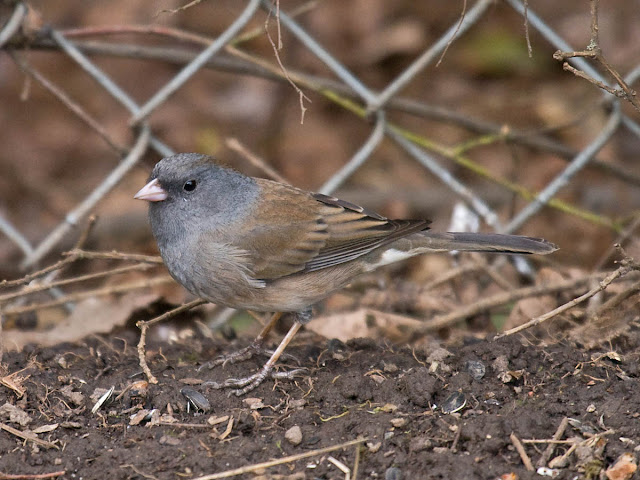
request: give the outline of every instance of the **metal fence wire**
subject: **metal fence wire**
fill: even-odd
[[[4,258],[16,260],[20,251],[19,267],[24,273],[42,264],[44,258],[58,253],[105,197],[112,194],[149,149],[164,157],[174,153],[169,113],[160,113],[164,109],[179,109],[195,79],[208,69],[238,78],[259,78],[285,86],[287,92],[274,101],[296,106],[305,122],[313,122],[314,112],[324,108],[339,109],[369,133],[355,148],[352,136],[344,141],[354,151],[350,158],[338,159],[341,164],[316,190],[329,195],[343,186],[381,150],[383,142],[394,145],[405,159],[413,159],[440,183],[440,190],[453,201],[460,200],[495,232],[518,232],[544,208],[577,222],[594,225],[606,238],[632,234],[640,175],[635,162],[626,157],[614,162],[598,156],[608,146],[620,152],[617,142],[624,142],[637,154],[640,132],[638,103],[632,88],[640,73],[640,65],[618,73],[619,64],[632,64],[638,60],[617,55],[613,61],[599,43],[604,30],[598,21],[612,15],[616,5],[573,2],[571,6],[583,8],[572,19],[588,43],[578,46],[563,37],[548,4],[544,8],[547,18],[537,14],[535,2],[483,0],[449,3],[451,23],[436,34],[416,36],[421,41],[411,62],[393,66],[395,78],[384,85],[358,67],[357,59],[344,59],[342,50],[324,47],[324,34],[314,16],[331,7],[331,2],[298,3],[267,0],[252,0],[221,5],[216,2],[195,3],[175,12],[160,12],[150,4],[136,6],[138,15],[143,8],[150,19],[146,24],[110,24],[69,28],[49,24],[50,18],[37,18],[37,11],[21,1],[2,2],[4,24],[0,34],[5,80],[1,96],[16,97],[20,80],[40,85],[82,121],[80,128],[72,122],[78,138],[90,135],[97,155],[109,150],[121,160],[92,187],[80,189],[87,194],[46,233],[19,218],[13,200],[5,197],[0,227],[13,252]],[[411,85],[442,74],[444,65],[466,39],[499,15],[510,19],[519,40],[528,44],[532,57],[522,50],[522,60],[550,59],[555,51],[558,72],[563,66],[564,86],[590,92],[584,111],[576,113],[575,124],[592,124],[583,130],[578,146],[561,135],[549,123],[534,132],[483,119],[473,114],[404,95]],[[532,156],[539,155],[562,166],[550,170],[541,188],[525,185],[484,168],[469,153],[490,144],[508,150],[510,145],[525,147]],[[624,210],[607,217],[588,197],[575,203],[562,197],[565,187],[578,184],[588,193],[590,177],[579,177],[586,168],[632,192]],[[451,146],[431,141],[418,121],[454,125],[474,139]],[[483,194],[473,178],[474,174],[489,182],[491,189],[504,191],[518,198],[518,208],[508,220]],[[102,100],[105,93],[129,113],[107,126],[99,109],[78,92],[92,89]],[[144,73],[150,60],[181,68],[164,84]],[[37,166],[37,162],[20,157],[34,153],[33,147],[5,151],[2,164]],[[79,69],[85,72],[83,83],[60,83],[59,69]],[[109,68],[111,58],[128,59],[123,69],[136,69],[134,80]],[[50,133],[42,130],[42,122],[23,125],[35,142]],[[185,15],[197,19],[197,27],[180,28],[163,24],[158,19],[178,23]],[[207,36],[196,32],[209,23],[217,25],[233,14],[222,30],[210,30]],[[392,50],[392,36],[378,36],[378,48]],[[126,146],[116,133],[130,130],[135,140]],[[444,10],[443,6],[425,5],[424,9]],[[147,91],[145,101],[138,100],[140,90]],[[305,135],[303,123],[296,135]],[[5,120],[10,120],[12,113],[4,111]],[[126,35],[128,43],[113,35]],[[287,49],[295,49],[295,55],[287,56]],[[356,2],[364,10],[368,2]],[[41,95],[27,101],[42,101]],[[266,163],[276,163],[265,154]],[[210,13],[221,12],[220,19]],[[155,126],[160,117],[162,128]]]

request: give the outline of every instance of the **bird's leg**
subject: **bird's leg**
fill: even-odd
[[[258,353],[262,353],[270,356],[273,353],[263,348],[263,344],[266,338],[277,322],[282,317],[282,312],[275,312],[272,316],[268,323],[263,328],[250,345],[231,353],[219,356],[213,360],[202,365],[198,370],[200,370],[207,367],[211,369],[217,366],[229,363],[236,363],[248,360]]]
[[[303,324],[309,323],[311,317],[311,308],[302,312],[297,312],[294,323],[264,366],[256,373],[248,377],[236,379],[231,377],[222,383],[212,382],[205,382],[205,385],[218,389],[225,388],[237,388],[234,392],[238,397],[254,389],[259,385],[270,375],[274,378],[280,379],[284,378],[291,379],[296,375],[306,370],[305,368],[300,368],[284,372],[272,372],[274,366],[284,351],[287,346]]]

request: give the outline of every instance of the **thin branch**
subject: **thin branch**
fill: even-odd
[[[495,336],[494,339],[498,339],[507,336],[511,335],[540,324],[572,308],[582,302],[592,297],[598,293],[604,290],[615,280],[627,274],[633,267],[629,265],[625,263],[618,268],[618,269],[608,275],[595,287],[590,290],[586,293],[559,307],[543,315],[537,317],[524,324],[520,325]]]
[[[30,75],[43,87],[53,95],[64,105],[95,132],[119,155],[124,155],[126,152],[126,148],[120,145],[114,140],[110,136],[102,125],[76,102],[69,97],[66,93],[37,70],[30,65],[30,63],[15,52],[16,51],[7,51],[11,57],[26,74]]]
[[[581,287],[594,279],[599,279],[604,276],[601,274],[589,274],[577,279],[573,279],[553,284],[527,287],[505,292],[499,293],[462,307],[447,314],[436,317],[429,321],[415,331],[415,335],[424,334],[444,328],[464,319],[499,306],[505,305],[524,298],[539,296],[556,293]]]
[[[137,348],[139,363],[149,382],[150,383],[157,384],[158,382],[157,378],[153,375],[146,361],[145,347],[146,343],[146,335],[149,327],[156,323],[160,322],[203,304],[208,302],[202,299],[197,299],[174,309],[150,320],[144,321],[139,321],[135,324],[141,331],[140,339]]]
[[[265,173],[270,178],[279,182],[287,184],[289,183],[285,178],[269,165],[260,157],[251,151],[236,138],[228,138],[225,143],[228,148],[236,152],[242,156],[251,164]]]
[[[8,308],[2,311],[4,315],[14,315],[56,306],[96,296],[104,296],[112,294],[125,293],[138,289],[148,288],[153,286],[171,283],[175,281],[168,275],[164,275],[147,280],[116,285],[71,294],[63,296],[55,300],[20,307]]]
[[[132,271],[141,270],[146,270],[152,267],[150,264],[137,264],[113,269],[109,270],[56,281],[53,282],[43,283],[33,286],[29,286],[22,290],[13,293],[0,296],[0,304],[16,298],[29,295],[53,288],[96,279],[120,274]]]
[[[193,480],[217,480],[259,471],[271,467],[279,465],[291,463],[303,459],[321,455],[351,446],[360,444],[368,440],[364,438],[346,442],[328,447],[318,449],[303,453],[282,458],[270,461],[259,463],[222,472],[203,476],[192,479]]]

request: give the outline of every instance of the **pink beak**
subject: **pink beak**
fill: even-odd
[[[168,196],[167,192],[161,187],[157,179],[154,179],[148,183],[134,195],[134,199],[145,200],[151,202],[156,202],[165,200]]]

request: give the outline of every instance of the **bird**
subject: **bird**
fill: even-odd
[[[294,314],[293,325],[264,366],[253,375],[211,384],[217,388],[234,388],[237,395],[245,394],[258,386],[273,372],[274,366],[295,334],[312,318],[312,306],[348,284],[359,275],[423,253],[454,251],[491,252],[513,254],[548,254],[558,249],[555,244],[539,238],[491,233],[455,232],[434,232],[429,229],[430,221],[425,219],[390,219],[355,204],[327,195],[309,192],[280,182],[248,176],[220,165],[211,156],[195,153],[180,153],[161,159],[154,167],[146,184],[133,198],[149,202],[150,226],[161,256],[171,276],[195,296],[218,305],[256,312],[271,312],[273,316],[250,346],[233,354],[219,357],[211,365],[245,360],[261,349],[266,336],[284,312]]]

